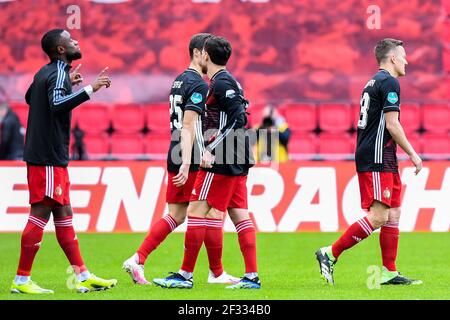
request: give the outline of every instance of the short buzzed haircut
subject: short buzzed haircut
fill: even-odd
[[[212,62],[217,65],[224,66],[226,65],[232,53],[232,49],[231,45],[228,40],[222,37],[212,36],[205,42],[205,50],[208,54]]]
[[[44,35],[41,40],[41,45],[43,50],[48,56],[52,55],[54,50],[58,45],[61,35],[65,30],[61,29],[53,29],[44,34]]]
[[[403,41],[395,39],[390,38],[387,38],[380,40],[377,44],[374,51],[378,64],[379,64],[385,60],[388,56],[389,52],[399,46],[403,46]]]
[[[208,38],[212,36],[210,33],[200,33],[192,36],[189,45],[189,53],[191,61],[193,58],[194,49],[198,49],[200,51],[203,49],[205,42]]]

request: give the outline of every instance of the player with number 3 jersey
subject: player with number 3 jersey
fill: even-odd
[[[381,284],[390,285],[399,285],[420,284],[421,280],[412,280],[402,275],[397,271],[396,264],[399,234],[398,224],[400,216],[401,194],[402,185],[399,174],[396,153],[397,144],[405,151],[416,168],[417,175],[422,167],[422,161],[408,141],[400,123],[400,86],[397,78],[405,75],[406,59],[406,53],[402,41],[388,38],[379,41],[375,49],[375,53],[380,69],[364,87],[361,98],[360,117],[358,122],[357,143],[355,158],[360,190],[362,209],[367,210],[368,214],[351,225],[341,237],[331,246],[321,248],[316,252],[321,274],[329,284],[334,284],[333,270],[338,258],[343,251],[350,248],[369,236],[375,230],[380,228],[380,244],[383,264],[381,276]]]

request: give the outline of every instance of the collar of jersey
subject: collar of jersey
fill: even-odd
[[[191,71],[194,72],[202,77],[203,77],[198,71],[192,68],[187,68],[187,71]]]
[[[226,71],[226,69],[221,69],[215,73],[212,77],[211,80],[213,80],[217,75],[223,71]]]
[[[67,64],[63,61],[60,59],[52,59],[52,61],[51,59],[52,63],[59,63],[63,66],[64,70],[68,71],[71,67],[71,66]]]
[[[389,71],[385,70],[387,69],[379,68],[379,71],[383,71],[389,74],[390,75]]]

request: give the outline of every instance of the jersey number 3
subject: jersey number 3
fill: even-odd
[[[365,91],[360,101],[360,115],[358,123],[358,128],[361,129],[365,129],[367,125],[368,118],[368,114],[370,103],[370,97],[368,93],[366,92]]]
[[[182,104],[182,96],[180,95],[170,95],[169,100],[170,98],[170,120],[171,118],[170,126],[172,130],[173,128],[180,130],[182,129],[182,121],[183,113],[181,107],[178,105]],[[176,117],[173,117],[173,116],[174,111],[176,115]]]

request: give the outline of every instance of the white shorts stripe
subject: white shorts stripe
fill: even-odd
[[[45,194],[47,197],[49,193],[48,189],[49,191],[49,171],[48,166],[45,167],[46,171],[46,189]]]
[[[203,182],[201,190],[199,196],[199,200],[203,199],[202,198],[202,195],[204,191],[206,183],[210,173],[208,171],[205,176],[205,178]]]
[[[205,200],[208,194],[210,187],[214,174],[209,172],[208,172],[205,177],[205,180],[200,193],[199,200]]]
[[[376,172],[375,175],[377,180],[378,192],[378,198],[381,202],[382,199],[381,194],[381,185],[380,176],[380,172]]]
[[[378,172],[372,172],[372,176],[374,189],[374,199],[380,201],[381,201],[381,188],[380,177],[380,173]]]
[[[372,172],[372,182],[374,191],[373,195],[374,199],[377,199],[376,183],[375,174],[375,172]]]
[[[53,198],[54,186],[54,167],[52,166],[50,166],[50,193],[49,197],[52,198]]]

